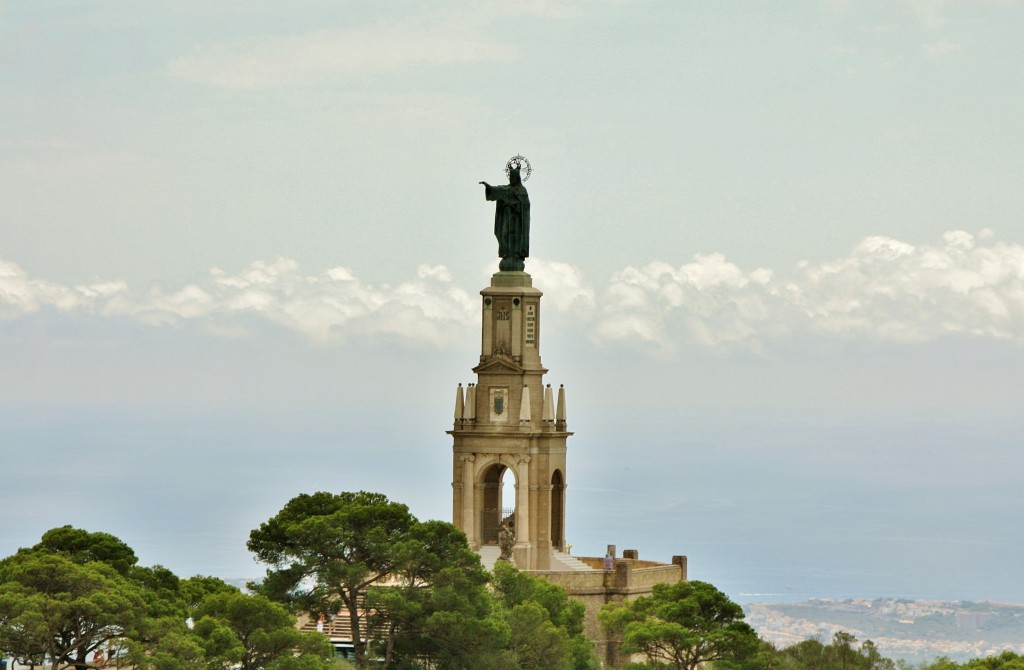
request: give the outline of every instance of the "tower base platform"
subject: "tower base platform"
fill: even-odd
[[[585,610],[585,635],[595,643],[597,655],[605,667],[617,667],[627,660],[620,657],[617,644],[606,635],[598,620],[598,613],[606,603],[631,600],[651,594],[654,585],[687,581],[687,556],[673,556],[671,563],[640,560],[636,550],[625,550],[621,558],[615,556],[615,547],[609,544],[610,568],[606,557],[576,557],[557,551],[551,551],[549,570],[523,570],[530,574],[544,579],[563,588],[570,597],[583,603]],[[486,570],[492,571],[501,551],[496,545],[483,545],[477,551]]]

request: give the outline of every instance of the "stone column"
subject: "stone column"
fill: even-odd
[[[676,555],[672,557],[672,564],[679,566],[680,570],[680,581],[687,581],[687,565],[688,561],[687,556]]]
[[[553,546],[551,539],[551,493],[553,489],[553,485],[541,483],[543,484],[531,486],[533,492],[534,508],[536,518],[535,523],[537,530],[535,537],[534,558],[536,569],[541,570],[551,570],[551,553]]]
[[[485,297],[482,312],[482,344],[481,349],[482,357],[490,355],[493,351],[493,332],[492,309],[493,303],[491,297]]]
[[[532,458],[528,455],[520,455],[515,458],[516,462],[517,507],[516,512],[516,550],[515,555],[517,566],[521,569],[533,569],[532,563],[530,509],[530,490],[529,463]]]
[[[463,529],[466,533],[469,546],[474,549],[479,547],[476,537],[477,520],[474,513],[475,491],[475,455],[464,455],[460,458],[463,464],[462,483],[462,509]]]
[[[513,302],[520,304],[513,304],[511,312],[511,335],[510,340],[511,350],[511,354],[514,360],[521,360],[522,354],[522,345],[524,337],[523,332],[523,326],[521,298],[516,297]]]

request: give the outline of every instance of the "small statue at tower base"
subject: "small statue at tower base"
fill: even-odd
[[[513,549],[515,542],[515,536],[512,530],[507,523],[502,523],[499,528],[498,536],[500,551],[499,561],[511,562]]]

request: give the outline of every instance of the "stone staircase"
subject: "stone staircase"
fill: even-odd
[[[551,570],[559,572],[578,571],[591,571],[593,569],[578,559],[562,552],[557,551],[553,551],[551,559]],[[496,562],[500,556],[500,549],[495,545],[485,545],[480,547],[477,553],[480,555],[481,561],[485,570],[492,571]]]
[[[477,552],[480,556],[482,564],[485,570],[489,571],[493,571],[495,563],[500,556],[500,548],[495,545],[484,545],[479,548]]]
[[[551,571],[592,571],[592,568],[578,559],[570,555],[557,551],[553,551],[551,561]]]
[[[347,611],[343,611],[329,620],[325,621],[323,629],[323,633],[333,640],[340,640],[351,641],[352,637],[352,631],[351,622]],[[316,619],[304,614],[299,617],[298,624],[298,628],[304,632],[313,632],[317,631],[317,626]],[[367,634],[366,625],[366,620],[364,618],[360,620],[360,629],[362,634],[364,640]]]

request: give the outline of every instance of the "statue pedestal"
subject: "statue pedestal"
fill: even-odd
[[[519,569],[524,570],[532,569],[532,560],[533,547],[528,543],[517,543],[513,549],[513,562]]]
[[[492,275],[491,280],[491,287],[532,287],[532,277],[528,273],[521,271],[501,271]]]

